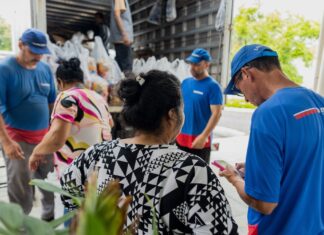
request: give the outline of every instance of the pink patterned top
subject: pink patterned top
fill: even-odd
[[[77,157],[89,147],[97,143],[99,143],[105,140],[111,140],[111,126],[109,125],[111,117],[110,113],[108,111],[108,106],[106,101],[97,93],[91,90],[83,88],[74,88],[61,92],[56,99],[51,119],[52,121],[56,118],[72,123],[72,126],[70,135],[67,139],[64,146],[55,153],[55,162],[57,171],[59,176],[64,169]]]

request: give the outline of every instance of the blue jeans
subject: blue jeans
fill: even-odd
[[[70,219],[64,222],[64,226],[65,228],[69,228],[71,224],[72,220],[73,219]],[[65,206],[64,209],[64,215],[68,213],[69,211]]]
[[[131,72],[133,67],[133,61],[132,50],[131,46],[127,46],[121,43],[116,43],[115,45],[114,43],[116,54],[116,55],[115,59],[119,66],[122,72]]]

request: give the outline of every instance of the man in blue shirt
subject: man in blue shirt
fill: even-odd
[[[260,234],[264,235],[297,234],[309,235],[324,234],[324,132],[324,98],[318,94],[308,89],[299,86],[287,78],[281,69],[277,53],[271,49],[262,45],[255,44],[245,46],[234,56],[231,66],[231,80],[224,94],[243,94],[246,100],[257,106],[252,118],[251,131],[245,166],[241,163],[237,169],[245,172],[244,180],[236,173],[233,167],[228,166],[220,175],[225,177],[234,185],[240,196],[249,206],[248,214],[249,234],[253,235]]]
[[[35,146],[42,140],[48,129],[50,111],[56,97],[56,93],[52,73],[48,65],[40,61],[43,54],[49,53],[47,46],[47,40],[45,34],[35,29],[28,29],[23,34],[19,42],[19,47],[20,51],[16,57],[8,57],[0,62],[0,142],[3,148],[7,172],[9,200],[22,206],[24,213],[29,214],[33,205],[33,191],[29,183],[31,178],[45,179],[48,173],[53,170],[53,160],[52,156],[47,156],[48,160],[46,164],[42,164],[33,175],[28,169],[28,160]],[[42,201],[43,211],[41,217],[45,220],[52,220],[54,217],[54,194],[41,190],[43,196]]]
[[[217,81],[208,74],[208,70],[212,56],[204,49],[199,48],[194,50],[190,56],[186,60],[191,66],[191,72],[193,76],[184,80],[181,86],[182,93],[184,104],[185,121],[181,132],[177,137],[177,144],[179,148],[187,152],[189,152],[199,156],[208,163],[209,163],[211,148],[211,136],[212,132],[220,118],[222,109],[223,99],[221,88]]]

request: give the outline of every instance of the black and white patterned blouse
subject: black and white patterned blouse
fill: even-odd
[[[98,171],[98,193],[102,191],[110,180],[119,179],[124,195],[133,195],[133,200],[128,210],[127,226],[131,225],[137,215],[140,215],[138,234],[153,234],[152,227],[152,215],[150,205],[145,198],[145,194],[150,198],[155,208],[158,222],[159,234],[237,234],[237,226],[232,217],[230,207],[223,190],[216,176],[203,160],[198,157],[185,152],[172,145],[153,145],[149,146],[129,144],[125,144],[117,140],[100,143],[88,149],[76,159],[65,172],[61,179],[62,188],[75,196],[83,196],[84,185],[88,177],[94,170]],[[75,207],[69,198],[62,197],[64,205],[71,209]]]

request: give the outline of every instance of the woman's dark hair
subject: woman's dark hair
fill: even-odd
[[[122,117],[127,125],[133,126],[136,130],[159,133],[161,130],[161,124],[162,118],[166,116],[169,110],[173,108],[178,112],[182,102],[180,86],[179,80],[173,75],[167,72],[152,70],[144,74],[140,74],[136,79],[127,79],[122,81],[118,92],[119,96],[124,100],[124,107],[122,113]]]
[[[57,69],[56,73],[56,77],[66,83],[81,82],[83,83],[83,72],[80,67],[80,60],[77,58],[72,58],[68,61],[64,61],[66,60],[61,61],[59,66]]]

